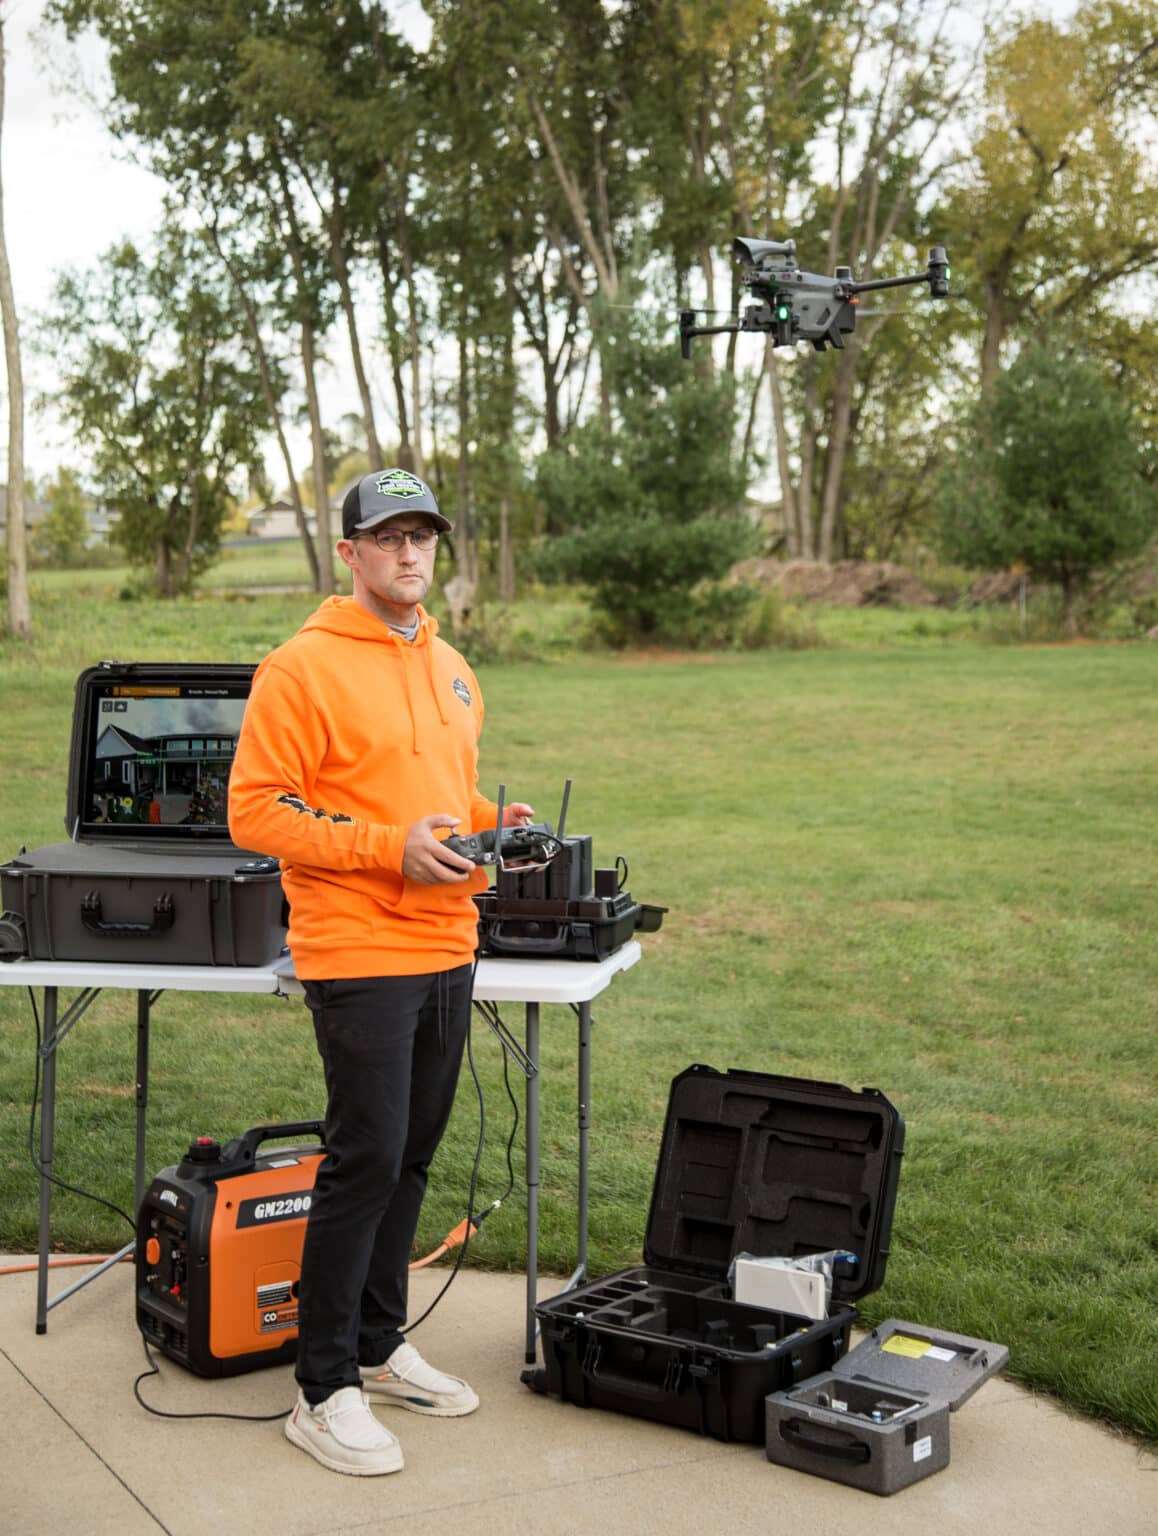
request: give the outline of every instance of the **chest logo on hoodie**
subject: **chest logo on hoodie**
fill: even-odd
[[[452,686],[454,692],[464,704],[469,708],[472,701],[472,697],[469,688],[461,678],[456,677],[453,682]]]

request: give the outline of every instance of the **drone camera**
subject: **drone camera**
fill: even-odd
[[[945,246],[937,245],[930,249],[928,266],[930,291],[934,298],[948,298],[950,271]]]

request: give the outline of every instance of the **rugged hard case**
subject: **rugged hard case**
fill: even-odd
[[[142,1199],[137,1226],[136,1267],[136,1318],[144,1338],[199,1376],[219,1377],[292,1361],[296,1357],[301,1253],[317,1170],[325,1153],[318,1145],[262,1148],[267,1140],[308,1135],[322,1139],[322,1122],[299,1122],[254,1127],[223,1148],[210,1137],[197,1137],[179,1165],[158,1172]]]
[[[878,1288],[884,1279],[905,1127],[894,1106],[878,1090],[694,1065],[672,1082],[646,1233],[644,1263],[538,1304],[544,1362],[542,1390],[570,1402],[646,1417],[726,1440],[760,1443],[765,1439],[765,1396],[830,1369],[847,1349],[857,1298]],[[727,1281],[731,1260],[739,1253],[794,1257],[839,1249],[857,1254],[856,1261],[837,1265],[829,1315],[816,1321],[734,1301]]]
[[[22,852],[0,868],[0,958],[237,966],[266,965],[279,955],[285,943],[286,913],[277,861],[238,849],[229,839],[224,810],[234,738],[206,727],[145,739],[121,728],[117,757],[105,740],[127,716],[112,711],[134,700],[192,699],[190,711],[217,697],[228,699],[238,727],[255,668],[244,664],[113,663],[87,669],[76,681],[65,822],[72,840]],[[146,821],[139,779],[160,787],[166,774],[181,791],[165,797],[173,818],[168,824]],[[115,769],[117,786],[138,791],[137,802],[126,792],[122,819],[113,819],[108,808],[121,809],[120,796],[94,794],[94,774]]]
[[[943,1469],[950,1461],[949,1416],[1009,1360],[1006,1346],[897,1320],[885,1321],[832,1368],[831,1372],[799,1386],[770,1394],[765,1404],[766,1454],[770,1461],[881,1495],[890,1495]]]

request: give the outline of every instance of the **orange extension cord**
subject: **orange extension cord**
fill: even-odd
[[[417,1270],[428,1266],[465,1242],[469,1226],[479,1227],[481,1216],[474,1219],[466,1218],[449,1232],[438,1247],[429,1254],[409,1265],[409,1270]],[[105,1262],[111,1255],[80,1256],[49,1259],[48,1268],[89,1265]],[[33,1262],[0,1267],[0,1275],[13,1274],[36,1271],[39,1263]],[[120,1262],[133,1262],[133,1254],[125,1254]]]

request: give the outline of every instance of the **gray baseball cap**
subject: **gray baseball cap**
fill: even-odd
[[[440,512],[433,493],[423,480],[402,468],[391,468],[365,475],[351,487],[344,499],[342,509],[343,537],[348,538],[368,530],[393,517],[409,513],[421,513],[428,516],[433,526],[444,532],[453,532],[453,523]]]

